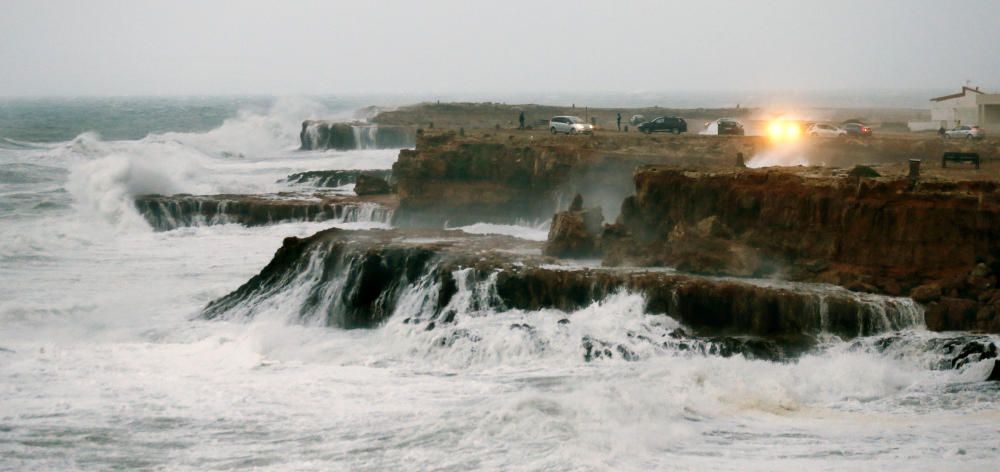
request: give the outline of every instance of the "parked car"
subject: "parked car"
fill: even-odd
[[[556,116],[551,119],[549,123],[551,134],[561,133],[570,134],[592,134],[594,130],[594,125],[585,122],[582,118],[572,116]]]
[[[670,116],[661,116],[647,122],[643,123],[638,126],[639,131],[649,134],[653,132],[671,132],[678,134],[687,131],[687,122],[682,118]]]
[[[745,133],[742,123],[732,118],[721,118],[705,123],[704,128],[699,134],[704,135],[744,135]]]
[[[807,135],[817,137],[815,136],[824,137],[835,137],[844,136],[848,133],[846,131],[834,125],[819,123],[814,123],[807,128]]]
[[[843,126],[843,130],[845,131],[847,136],[855,136],[868,137],[872,136],[872,129],[864,124],[858,123],[845,123]]]
[[[970,140],[975,139],[981,139],[985,138],[985,131],[978,126],[973,126],[964,125],[945,131],[943,138],[962,138]]]
[[[730,118],[723,118],[716,120],[717,128],[717,135],[737,135],[741,136],[745,134],[743,124],[737,120]]]

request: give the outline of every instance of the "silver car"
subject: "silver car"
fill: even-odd
[[[837,137],[846,136],[847,132],[839,127],[833,125],[821,123],[817,123],[810,125],[807,129],[807,135],[815,137]]]
[[[550,132],[553,134],[561,133],[570,134],[592,134],[594,130],[593,125],[587,123],[578,117],[572,116],[555,116],[550,121]]]
[[[974,139],[981,139],[985,138],[985,131],[978,126],[973,126],[963,125],[944,132],[944,138]]]

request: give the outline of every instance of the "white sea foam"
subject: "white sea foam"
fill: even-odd
[[[398,150],[298,152],[298,131],[302,118],[321,114],[321,109],[310,103],[278,101],[267,115],[244,112],[208,133],[168,133],[148,136],[138,141],[103,141],[94,133],[86,133],[44,154],[66,164],[71,170],[67,188],[75,199],[78,209],[88,218],[98,218],[121,228],[149,228],[133,208],[134,196],[145,194],[215,194],[222,193],[243,194],[277,192],[287,188],[280,180],[289,174],[308,170],[365,169],[390,169]]]
[[[460,227],[451,228],[471,234],[484,234],[505,235],[533,241],[544,241],[547,239],[549,228],[548,222],[535,226],[486,223],[482,222]]]

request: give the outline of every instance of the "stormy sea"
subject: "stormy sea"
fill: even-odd
[[[420,310],[420,285],[408,292],[385,322],[370,329],[339,329],[301,312],[311,291],[294,286],[314,283],[307,272],[269,300],[229,310],[254,314],[206,319],[204,309],[260,272],[288,236],[305,237],[327,228],[391,228],[390,214],[370,212],[318,221],[309,218],[252,226],[221,220],[198,220],[155,228],[135,204],[137,195],[273,194],[302,190],[288,175],[317,170],[391,169],[399,149],[299,150],[302,120],[313,118],[352,120],[371,99],[197,98],[13,99],[0,102],[0,470],[717,470],[995,470],[1000,452],[1000,382],[984,382],[994,364],[987,347],[1000,343],[1000,336],[928,332],[922,325],[921,308],[906,299],[873,297],[865,303],[892,305],[909,316],[876,335],[844,340],[830,334],[805,353],[770,359],[711,346],[641,343],[638,338],[668,338],[681,327],[667,314],[646,312],[643,295],[620,291],[575,312],[515,310],[487,303],[489,286],[459,286],[453,325],[467,335],[442,342],[440,332],[406,322]],[[520,226],[479,223],[458,228],[471,234],[494,233],[535,241],[546,239],[546,221],[529,221]],[[627,348],[628,355],[594,355],[592,339]]]

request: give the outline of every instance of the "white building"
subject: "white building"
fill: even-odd
[[[1000,130],[1000,94],[983,94],[977,96],[977,103],[979,111],[978,125],[995,132]]]
[[[931,121],[937,123],[946,128],[951,128],[963,124],[977,124],[978,118],[978,108],[976,102],[977,96],[984,94],[976,88],[963,86],[959,93],[932,98]]]
[[[988,94],[980,91],[978,87],[972,88],[963,85],[961,92],[954,94],[932,98],[931,119],[932,123],[949,129],[959,125],[978,125],[983,127],[996,129],[1000,128],[1000,94]]]

